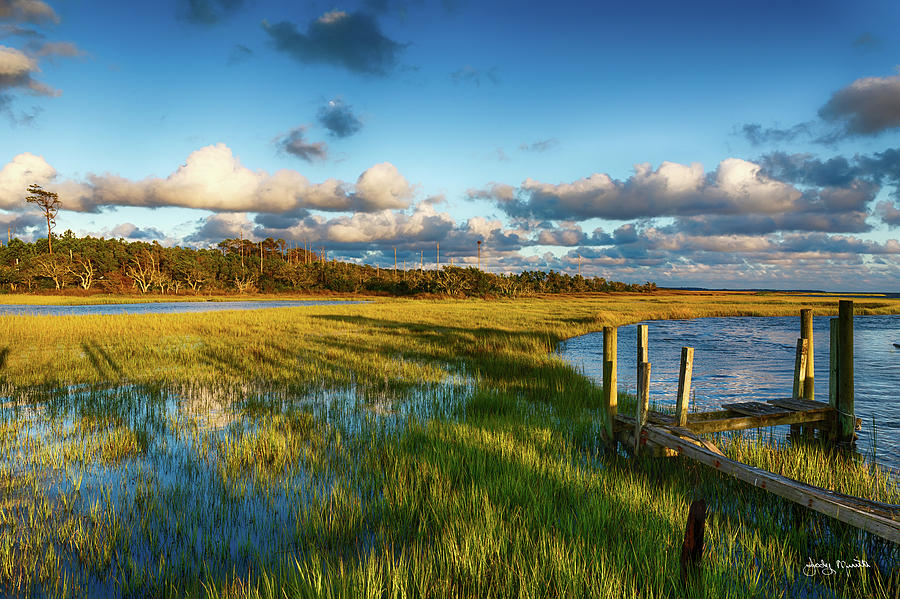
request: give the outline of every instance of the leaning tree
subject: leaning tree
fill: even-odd
[[[47,222],[48,236],[48,244],[49,252],[52,256],[52,229],[56,226],[55,218],[58,211],[60,202],[57,193],[47,191],[37,184],[32,184],[27,190],[29,194],[26,198],[26,202],[36,204],[43,212]]]

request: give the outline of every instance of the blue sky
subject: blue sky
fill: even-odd
[[[402,258],[433,260],[439,242],[443,262],[474,263],[476,241],[483,241],[482,265],[497,272],[552,268],[615,279],[675,286],[801,288],[900,292],[900,37],[900,8],[889,2],[630,3],[429,1],[279,2],[260,0],[182,0],[153,3],[0,0],[0,223],[22,240],[46,235],[39,218],[24,201],[25,187],[35,182],[61,194],[58,230],[203,247],[228,236],[271,237],[328,248],[329,255],[369,263],[392,263],[394,246]]]

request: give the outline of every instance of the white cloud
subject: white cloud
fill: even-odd
[[[307,210],[371,212],[408,206],[414,190],[395,167],[388,163],[378,164],[363,172],[355,186],[331,179],[316,185],[297,171],[284,169],[270,174],[261,170],[255,171],[243,166],[226,145],[218,144],[195,150],[174,173],[165,178],[151,177],[135,181],[113,174],[89,175],[86,182],[64,181],[58,183],[63,209],[89,211],[108,206],[143,206],[148,207],[175,206],[224,212],[255,212],[278,213]],[[12,205],[19,201],[19,190],[29,170],[43,174],[44,180],[52,179],[56,173],[44,159],[28,154],[21,154],[3,168],[0,180],[0,206],[5,202]]]
[[[356,185],[356,195],[361,200],[360,205],[364,210],[406,208],[409,204],[409,199],[413,194],[413,190],[407,181],[392,164],[385,162],[374,166],[364,172],[359,178]]]
[[[55,176],[57,172],[41,157],[27,152],[18,155],[0,169],[0,208],[11,210],[21,210],[26,208],[25,197],[29,186],[35,183],[45,187]]]
[[[709,214],[773,214],[792,209],[802,193],[792,186],[767,177],[758,164],[736,158],[728,158],[720,163],[714,173],[705,175],[701,164],[684,165],[665,161],[655,172],[649,164],[637,164],[633,175],[624,181],[615,179],[602,172],[569,183],[551,184],[527,178],[518,190],[495,183],[488,190],[470,191],[470,197],[492,198],[498,206],[512,216],[560,220],[593,218],[622,219]]]

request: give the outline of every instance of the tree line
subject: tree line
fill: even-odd
[[[162,246],[157,242],[127,242],[123,239],[77,238],[70,229],[57,238],[57,253],[53,252],[53,233],[60,204],[59,195],[33,183],[27,190],[26,202],[35,204],[45,216],[48,237],[32,243],[9,239],[0,253],[0,288],[13,292],[76,288],[114,293],[156,293],[165,294],[227,292],[250,293],[271,293],[295,291],[330,291],[352,293],[387,293],[397,295],[433,294],[513,297],[532,294],[613,291],[656,291],[655,283],[639,285],[608,281],[602,277],[585,278],[556,272],[526,271],[519,274],[492,274],[473,267],[464,268],[451,265],[433,269],[424,269],[424,260],[419,269],[397,269],[396,255],[393,269],[328,260],[324,249],[320,253],[288,246],[283,239],[254,242],[240,238],[222,240],[215,248],[201,249]],[[482,241],[478,241],[479,266]]]
[[[445,266],[438,268],[395,269],[330,260],[322,253],[299,248],[287,248],[284,240],[267,239],[257,242],[244,239],[226,239],[207,249],[162,246],[158,243],[76,236],[70,231],[53,236],[52,254],[47,237],[28,243],[14,238],[0,249],[0,289],[6,292],[32,292],[79,289],[85,292],[178,294],[325,291],[353,293],[384,293],[397,295],[440,294],[459,296],[497,296],[512,297],[532,294],[613,291],[653,291],[657,287],[652,283],[637,285],[557,272],[527,271],[517,274],[493,274],[473,267]]]

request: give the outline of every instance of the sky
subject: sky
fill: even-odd
[[[662,286],[900,292],[900,15],[900,3],[882,1],[620,2],[425,0],[360,0],[344,2],[241,0],[161,0],[157,2],[0,0],[0,226],[23,241],[47,236],[43,218],[24,198],[34,182],[60,195],[56,231],[196,247],[210,247],[227,237],[284,239],[289,245],[328,250],[328,257],[386,266],[398,260],[433,268],[439,262],[474,266],[481,240],[481,267],[493,271],[552,270]]]

